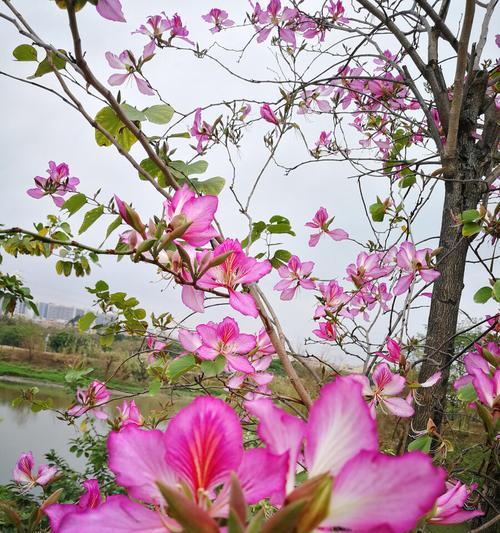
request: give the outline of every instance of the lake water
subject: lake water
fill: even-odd
[[[81,470],[84,465],[84,458],[78,458],[69,452],[67,442],[78,435],[77,428],[57,419],[57,414],[52,411],[42,411],[34,414],[28,405],[23,405],[19,407],[12,407],[12,401],[20,395],[22,388],[26,389],[35,385],[15,383],[0,380],[0,484],[4,484],[11,480],[12,473],[16,460],[22,452],[32,451],[36,465],[45,462],[44,454],[53,449],[68,461],[71,467]],[[66,410],[71,404],[74,398],[59,387],[36,384],[40,391],[37,397],[41,399],[52,398],[54,409]],[[147,415],[152,409],[158,408],[159,399],[143,397],[136,400],[143,414]],[[171,410],[175,412],[177,406]],[[190,400],[186,399],[181,404]]]

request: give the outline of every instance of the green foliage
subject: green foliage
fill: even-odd
[[[421,451],[425,453],[429,453],[431,448],[432,441],[432,437],[427,434],[419,437],[411,442],[408,446],[408,451],[412,451],[417,450]]]
[[[113,137],[118,144],[126,151],[128,152],[135,143],[137,139],[123,123],[116,114],[112,108],[108,107],[104,107],[99,111],[95,117],[96,122]],[[96,129],[95,136],[96,143],[100,146],[111,146],[112,142],[105,135]],[[135,122],[138,127],[140,127],[140,122]]]
[[[88,330],[94,321],[96,317],[95,313],[90,312],[86,312],[78,321],[78,329],[80,332],[84,332]]]
[[[373,221],[376,222],[382,222],[386,213],[386,207],[384,203],[377,195],[377,201],[369,206],[369,210]]]
[[[13,51],[13,56],[19,61],[37,61],[37,50],[32,46],[27,44],[23,44],[16,47]]]
[[[57,70],[65,69],[66,63],[65,59],[64,59],[55,53],[51,51],[46,53],[46,57],[39,63],[37,68],[34,74],[27,79],[32,79],[40,77],[46,74],[54,72],[54,69]],[[65,55],[67,53],[63,50],[58,50],[61,54]]]
[[[281,234],[288,234],[294,236],[296,235],[291,226],[289,219],[280,215],[274,215],[269,220],[269,222],[259,221],[252,224],[252,229],[250,233],[241,243],[243,248],[247,247],[249,243],[254,243],[262,237],[264,236],[267,242],[272,235]],[[286,250],[283,250],[277,257],[275,262],[280,260],[280,255],[285,258]]]
[[[0,298],[1,308],[4,313],[13,313],[18,302],[22,302],[29,306],[33,312],[37,315],[39,314],[38,309],[33,300],[33,297],[29,288],[24,286],[20,278],[15,275],[4,274],[0,271]]]
[[[79,229],[79,234],[83,233],[103,215],[104,211],[104,206],[99,206],[92,209],[85,214],[84,219],[80,228]]]
[[[492,288],[486,286],[481,288],[474,294],[473,299],[475,303],[482,304],[487,302],[492,296]]]
[[[82,193],[78,193],[72,195],[69,199],[64,202],[62,209],[67,210],[70,216],[74,214],[86,204],[87,200],[86,196]]]
[[[145,109],[143,112],[147,119],[151,122],[157,124],[167,124],[172,118],[174,114],[174,109],[170,106],[166,104],[160,105],[155,105]]]
[[[189,354],[173,360],[168,366],[167,370],[167,374],[168,378],[172,381],[176,381],[180,377],[196,366],[196,362],[195,358],[193,354]]]

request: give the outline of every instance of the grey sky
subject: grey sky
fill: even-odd
[[[128,163],[111,148],[100,148],[95,144],[93,132],[80,115],[66,106],[55,96],[0,76],[0,108],[4,126],[0,132],[2,151],[1,167],[0,224],[29,228],[32,221],[43,221],[46,215],[57,211],[50,199],[32,200],[24,192],[33,185],[33,176],[44,175],[48,160],[69,162],[72,175],[81,178],[79,189],[89,194],[102,187],[102,198],[109,198],[114,193],[134,204],[144,220],[161,212],[161,199],[147,183],[139,181]],[[369,231],[355,181],[346,179],[353,172],[345,163],[322,163],[304,166],[287,177],[281,169],[270,165],[252,203],[253,220],[267,219],[275,213],[290,217],[298,237],[284,239],[284,246],[302,259],[316,261],[316,275],[321,278],[344,278],[346,267],[361,249],[350,242],[335,243],[324,237],[316,248],[307,247],[309,231],[304,225],[321,205],[337,216],[334,222],[360,241],[366,241]],[[108,281],[113,291],[123,290],[139,298],[148,311],[161,312],[170,311],[180,320],[186,313],[177,290],[157,281],[154,269],[125,260],[118,263],[108,258],[86,278],[64,278],[55,274],[55,260],[26,257],[16,259],[6,256],[1,270],[20,273],[37,300],[89,307],[92,300],[83,288],[102,278]],[[128,47],[139,55],[146,41],[144,37],[130,34],[147,16],[165,11],[169,15],[178,10],[190,31],[190,38],[206,46],[213,40],[208,25],[199,18],[214,6],[227,9],[233,19],[239,21],[250,8],[246,2],[219,1],[212,3],[199,0],[190,2],[122,0],[128,24],[109,23],[98,16],[92,6],[87,6],[79,16],[84,49],[88,60],[100,78],[105,81],[112,72],[104,58],[104,52],[110,50],[117,53]],[[236,80],[210,61],[196,59],[191,53],[166,50],[145,66],[145,74],[175,109],[185,112],[213,102],[238,98],[272,101],[280,97],[277,87],[268,84],[252,85]],[[48,1],[16,0],[15,4],[43,38],[60,48],[71,49],[65,14]],[[292,302],[282,303],[271,289],[279,276],[274,272],[262,283],[279,312],[289,338],[296,344],[313,329],[312,312],[315,305],[312,293],[303,293]],[[269,128],[260,122],[252,126],[236,157],[238,190],[244,195],[267,157],[262,138]],[[273,79],[273,56],[267,45],[253,45],[241,63],[230,62],[238,73],[256,78]],[[0,24],[1,43],[0,70],[22,77],[32,73],[34,64],[14,62],[11,53],[15,46],[26,41],[2,20]],[[221,196],[218,217],[227,236],[242,238],[246,235],[246,221],[237,211],[234,200],[226,187]],[[438,187],[434,197],[421,213],[421,222],[414,228],[416,240],[438,235],[443,191]],[[494,305],[481,306],[473,303],[472,294],[487,281],[485,273],[478,266],[469,266],[462,307],[471,315],[478,317],[494,310]],[[279,153],[280,162],[299,162],[309,156],[296,135],[290,134]],[[230,180],[230,168],[222,148],[216,148],[205,157],[210,164],[205,177],[222,176]],[[311,145],[321,130],[328,128],[327,119],[312,117],[300,120]],[[135,86],[130,85],[121,91],[128,102],[139,107],[157,103],[155,98],[140,95]],[[368,203],[387,193],[386,183],[365,183],[364,190]],[[190,324],[235,314],[225,306],[198,316]],[[243,43],[244,32],[229,32],[218,39],[227,46],[237,48]],[[411,331],[423,331],[426,310],[415,311]],[[192,158],[193,151],[185,140],[177,142],[179,159]],[[87,243],[98,243],[102,232],[93,228],[80,239]],[[244,330],[253,331],[261,328],[259,321],[241,318]],[[85,102],[94,114],[102,105],[85,97]],[[210,122],[221,112],[214,110],[203,115]],[[496,55],[490,38],[485,57]],[[161,127],[147,126],[147,133],[162,133]],[[379,341],[386,335],[381,325],[375,332]],[[72,227],[77,229],[80,218],[80,213],[72,218]],[[139,160],[144,157],[137,146],[131,151]],[[182,123],[186,132],[192,121],[191,117]],[[39,81],[55,86],[47,75]],[[254,105],[252,112],[256,116],[259,107]]]

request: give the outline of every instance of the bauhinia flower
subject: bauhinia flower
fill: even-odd
[[[113,86],[121,85],[131,78],[135,80],[137,87],[142,94],[153,96],[155,93],[147,81],[140,77],[137,73],[137,64],[132,54],[127,50],[125,50],[118,55],[116,55],[111,52],[106,52],[105,56],[110,66],[115,69],[127,71],[122,74],[113,74],[108,79],[108,83]]]
[[[213,250],[213,260],[219,256],[231,252],[221,264],[210,268],[207,271],[197,282],[200,288],[210,289],[225,288],[229,291],[229,304],[236,310],[245,315],[254,317],[258,317],[258,311],[254,299],[250,294],[237,291],[239,285],[247,284],[256,282],[270,272],[272,268],[271,263],[267,260],[259,262],[255,258],[246,256],[238,240],[227,239]]]
[[[378,404],[382,409],[385,407],[391,412],[397,416],[402,417],[411,417],[414,413],[414,409],[406,399],[396,396],[403,391],[406,383],[405,378],[401,375],[392,373],[386,363],[381,363],[375,369],[372,375],[373,383],[373,388],[370,384],[369,377],[362,375],[356,375],[351,377],[363,385],[363,393],[368,399],[372,414],[375,418],[376,414],[375,409]]]
[[[284,497],[287,454],[277,456],[263,447],[243,451],[243,434],[239,419],[234,410],[220,399],[209,397],[199,397],[173,417],[165,432],[156,429],[146,430],[131,425],[118,432],[112,432],[108,439],[109,468],[115,474],[117,483],[127,490],[128,496],[121,495],[108,497],[105,502],[93,508],[67,514],[61,521],[57,533],[80,533],[100,530],[149,533],[159,533],[183,529],[173,519],[165,514],[166,507],[160,487],[163,486],[188,498],[197,506],[208,511],[212,517],[226,517],[228,513],[230,479],[232,471],[237,475],[247,504],[255,504],[267,497],[273,505],[280,504]]]
[[[78,417],[90,411],[96,418],[103,419],[107,419],[107,413],[98,406],[105,404],[111,398],[105,384],[97,380],[93,380],[86,389],[78,388],[76,395],[76,402],[74,406],[70,408],[67,412],[68,415]]]
[[[311,274],[314,267],[314,262],[308,261],[302,263],[297,256],[291,256],[287,264],[288,265],[283,265],[278,268],[278,274],[283,279],[274,286],[274,290],[281,291],[280,300],[290,300],[294,297],[296,292],[299,287],[306,289],[315,289],[315,282],[310,277]]]
[[[267,104],[262,105],[260,109],[260,116],[266,121],[277,126],[279,126],[279,121],[274,112],[271,108],[269,104],[265,103]]]
[[[96,9],[99,14],[104,18],[113,21],[126,22],[123,14],[121,5],[120,0],[98,0],[96,5]]]
[[[58,472],[56,467],[51,467],[46,464],[43,464],[39,466],[36,474],[33,473],[34,463],[33,455],[31,451],[21,454],[16,463],[12,476],[14,481],[26,490],[32,489],[35,485],[44,486],[51,482],[54,479]]]
[[[319,329],[313,330],[313,333],[318,337],[324,340],[330,341],[334,341],[336,338],[336,330],[335,326],[332,322],[328,321],[328,322],[318,322]]]
[[[49,176],[45,178],[37,175],[34,179],[37,188],[28,189],[27,194],[33,198],[39,199],[47,195],[51,197],[57,207],[61,207],[65,201],[63,197],[69,192],[76,192],[76,186],[81,182],[77,177],[69,177],[69,166],[65,163],[56,164],[54,161],[49,161],[49,167],[47,170]]]
[[[395,339],[388,337],[386,341],[386,348],[387,352],[377,352],[377,354],[388,361],[392,363],[404,364],[404,357],[402,358],[401,350],[401,346]]]
[[[196,149],[198,153],[202,153],[205,149],[206,145],[212,134],[212,126],[205,121],[202,122],[201,115],[201,108],[196,109],[193,125],[192,124],[190,131],[191,135],[197,139],[198,143]]]
[[[349,297],[348,294],[344,293],[344,289],[340,286],[336,280],[332,280],[327,283],[321,283],[318,285],[321,295],[320,300],[322,303],[318,306],[316,308],[314,315],[314,319],[321,318],[327,315],[327,313],[337,313],[340,308],[345,304]]]
[[[180,189],[177,190],[171,199],[167,199],[164,203],[165,213],[164,217],[169,228],[173,230],[182,225],[189,225],[179,239],[184,241],[192,246],[202,246],[206,244],[213,238],[218,235],[217,231],[212,225],[218,205],[218,197],[210,195],[202,196],[197,196],[187,185],[183,185]]]
[[[195,351],[201,359],[209,360],[213,360],[220,355],[225,358],[229,367],[233,370],[251,374],[255,371],[253,367],[245,356],[254,349],[256,340],[254,335],[240,333],[238,324],[233,318],[225,317],[222,322],[217,324],[213,322],[199,325],[195,328],[201,340],[201,344]]]
[[[426,248],[417,251],[413,243],[405,240],[401,245],[396,257],[397,264],[403,272],[408,272],[400,278],[394,287],[393,292],[396,295],[400,295],[406,292],[410,287],[416,276],[418,275],[426,282],[432,282],[440,277],[440,273],[430,265],[430,257],[433,250]]]
[[[246,403],[247,410],[259,419],[258,434],[271,453],[288,453],[290,458],[287,489],[288,497],[293,489],[297,466],[296,462],[305,439],[304,456],[301,462],[307,470],[309,479],[323,476],[325,481],[332,479],[331,495],[325,494],[324,518],[318,526],[322,530],[343,530],[360,532],[377,531],[388,533],[405,533],[413,529],[419,520],[432,510],[436,500],[444,491],[445,470],[433,466],[431,457],[419,452],[411,452],[395,457],[379,453],[376,424],[362,395],[362,386],[350,377],[339,377],[335,381],[323,387],[318,398],[311,407],[307,424],[277,407],[269,399],[261,399]]]
[[[472,491],[476,489],[476,485],[472,485],[468,487],[459,481],[445,483],[447,491],[439,497],[436,502],[436,506],[431,518],[427,520],[429,524],[456,524],[465,522],[475,517],[485,515],[481,510],[466,510],[463,508]]]
[[[357,288],[360,288],[368,282],[378,279],[390,273],[394,267],[384,264],[382,256],[376,252],[372,253],[362,252],[356,257],[356,263],[349,264],[346,270],[348,275],[346,279],[353,282]]]
[[[234,21],[229,19],[226,11],[216,8],[212,8],[206,15],[202,15],[202,19],[209,23],[213,23],[214,25],[210,30],[211,33],[215,33],[219,32],[224,28],[229,27],[234,25]]]
[[[139,409],[134,400],[128,401],[124,400],[121,405],[116,406],[119,413],[117,423],[122,428],[131,425],[135,425],[139,426],[143,424],[143,418],[141,414]]]
[[[296,46],[296,39],[293,25],[298,13],[297,9],[285,7],[281,11],[281,4],[280,0],[270,0],[266,10],[263,10],[258,2],[254,6],[253,18],[255,22],[255,26],[258,31],[257,42],[260,43],[265,41],[274,27],[278,27],[278,32],[279,38],[288,43],[294,47]]]
[[[167,24],[167,29],[170,30],[170,36],[169,38],[168,43],[169,45],[174,38],[179,38],[192,45],[195,43],[188,38],[189,32],[183,24],[180,16],[176,12],[171,19],[164,14],[166,18]]]
[[[97,479],[90,479],[83,482],[83,486],[86,491],[81,495],[77,504],[54,504],[47,507],[44,511],[48,515],[52,533],[58,533],[63,530],[65,521],[70,515],[83,513],[85,511],[99,507],[103,502]]]
[[[309,247],[315,247],[323,234],[329,235],[333,240],[338,241],[345,240],[350,236],[342,228],[330,230],[330,226],[335,217],[329,218],[327,210],[322,206],[316,213],[313,219],[304,225],[308,227],[319,230],[319,232],[311,235],[309,241]]]
[[[151,40],[144,48],[142,57],[147,58],[152,56],[156,47],[156,40],[161,38],[164,32],[169,29],[169,24],[167,20],[160,15],[147,17],[146,25],[142,25],[135,31],[132,33],[139,33],[148,36]]]

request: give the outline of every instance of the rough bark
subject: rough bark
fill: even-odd
[[[486,185],[481,181],[491,165],[491,148],[498,133],[497,129],[483,133],[483,139],[478,142],[471,134],[475,131],[479,116],[485,113],[487,79],[488,75],[486,71],[480,71],[468,76],[469,80],[464,88],[464,99],[461,111],[457,141],[457,150],[451,159],[443,160],[444,176],[446,180],[439,246],[442,250],[438,256],[438,266],[441,276],[434,284],[427,329],[425,360],[422,365],[419,377],[421,383],[439,369],[443,372],[441,381],[433,387],[420,390],[413,425],[413,430],[424,430],[430,417],[439,429],[443,419],[450,368],[449,363],[454,354],[454,335],[456,334],[460,302],[463,288],[466,262],[470,238],[464,238],[455,218],[464,210],[476,208],[486,190]]]

